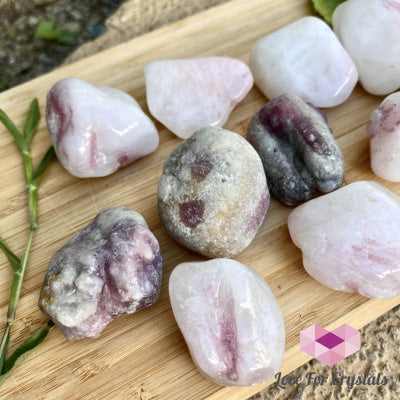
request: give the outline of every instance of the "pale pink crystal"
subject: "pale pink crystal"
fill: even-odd
[[[99,177],[108,175],[139,158],[152,152],[158,147],[159,141],[158,133],[153,123],[144,113],[134,98],[118,90],[103,86],[90,84],[77,78],[66,78],[54,85],[48,93],[47,100],[46,118],[48,129],[58,158],[62,165],[73,175],[80,177]]]
[[[152,115],[180,138],[188,138],[198,129],[209,125],[220,127],[224,125],[234,107],[247,95],[253,84],[253,78],[250,70],[247,65],[238,60],[226,57],[207,57],[203,58],[166,60],[155,61],[148,64],[145,69],[147,102]]]
[[[288,223],[290,234],[294,242],[303,252],[303,264],[307,272],[314,278],[323,284],[333,289],[349,292],[358,292],[366,297],[391,298],[400,295],[400,198],[380,184],[370,181],[360,181],[348,185],[331,193],[307,202],[295,209],[289,216]]]
[[[346,0],[335,9],[332,19],[333,28],[337,36],[351,56],[358,69],[360,82],[367,92],[377,95],[384,95],[397,90],[400,86],[400,0]]]
[[[384,179],[389,181],[400,182],[400,91],[386,97],[379,107],[372,112],[367,130],[371,137],[370,146],[371,167],[375,174]]]
[[[193,360],[200,372],[207,378],[220,385],[239,386],[249,386],[271,379],[279,370],[283,358],[285,339],[284,322],[279,306],[271,290],[262,277],[250,268],[234,260],[228,259],[214,259],[206,262],[192,262],[180,264],[173,270],[169,282],[169,292],[174,315],[187,343]]]
[[[357,70],[352,60],[329,26],[318,18],[309,16],[300,19],[258,40],[253,47],[251,54],[250,66],[254,76],[255,82],[265,96],[271,99],[287,93],[294,94],[317,107],[332,107],[342,103],[348,98],[357,82],[358,76]]]

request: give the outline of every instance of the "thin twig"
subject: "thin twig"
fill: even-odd
[[[30,143],[39,122],[40,114],[38,103],[35,98],[30,105],[30,112],[24,124],[23,134],[20,133],[11,120],[7,116],[4,111],[0,110],[0,120],[9,131],[14,138],[21,152],[24,166],[25,178],[28,191],[29,226],[30,232],[25,252],[20,260],[12,251],[2,238],[0,248],[4,251],[12,266],[14,273],[6,321],[6,325],[0,347],[0,384],[5,381],[6,376],[29,352],[44,339],[50,329],[43,327],[41,333],[28,339],[22,346],[19,351],[17,356],[6,358],[8,345],[10,340],[11,329],[15,321],[16,316],[17,306],[21,292],[22,285],[35,230],[38,228],[37,220],[38,198],[38,186],[44,172],[55,154],[53,148],[49,149],[34,171],[30,149]],[[51,326],[48,322],[47,327]]]

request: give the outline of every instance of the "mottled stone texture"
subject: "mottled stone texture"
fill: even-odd
[[[309,16],[300,19],[258,40],[253,47],[251,54],[250,66],[256,84],[267,98],[271,99],[286,93],[293,93],[318,107],[332,107],[342,103],[348,98],[357,83],[358,77],[356,66],[329,26],[319,18]]]
[[[400,92],[396,92],[385,98],[379,107],[371,113],[367,130],[371,138],[370,143],[370,147],[371,167],[375,174],[384,179],[396,182],[400,182]]]
[[[356,64],[359,74],[360,82],[367,92],[377,95],[384,95],[397,90],[400,86],[400,0],[348,0],[338,6],[333,13],[332,22],[334,31]]]
[[[303,264],[307,272],[314,278],[323,284],[333,289],[349,292],[358,292],[366,297],[391,298],[400,295],[400,198],[381,185],[375,182],[361,181],[347,185],[336,191],[308,202],[298,207],[289,215],[288,222],[289,231],[294,243],[303,251]]]
[[[310,199],[316,191],[329,192],[339,187],[343,181],[344,169],[343,157],[327,123],[324,114],[313,106],[306,103],[295,95],[282,95],[272,100],[254,115],[247,129],[247,138],[259,154],[263,163],[269,188],[272,194],[285,204],[290,206],[300,204]]]
[[[43,286],[40,294],[39,305],[42,311],[52,319],[70,341],[87,337],[97,337],[110,321],[119,316],[132,313],[153,304],[158,297],[161,283],[162,263],[158,242],[151,232],[142,216],[135,211],[122,207],[106,209],[98,214],[93,222],[67,242],[52,258],[47,269]]]
[[[55,84],[48,93],[47,98],[46,119],[48,128],[58,159],[65,169],[73,175],[79,177],[99,177],[108,175],[114,172],[139,158],[152,152],[158,147],[159,141],[158,133],[152,121],[144,114],[136,100],[127,94],[115,89],[98,85],[93,85],[76,78],[66,78]]]
[[[272,292],[262,277],[250,268],[234,260],[226,259],[215,259],[204,262],[193,262],[180,264],[172,272],[169,283],[170,298],[174,315],[187,343],[193,360],[201,374],[219,385],[240,386],[249,386],[269,380],[278,372],[282,362],[284,352],[285,334],[283,318],[278,304]]]
[[[220,128],[208,127],[199,130],[175,149],[166,160],[158,188],[158,209],[163,224],[168,234],[184,246],[209,257],[228,257],[239,253],[252,241],[262,222],[269,204],[269,193],[261,161],[257,153],[247,141],[238,134]]]
[[[146,87],[146,93],[149,109],[152,115],[176,135],[182,138],[188,138],[197,130],[205,126],[223,126],[234,108],[247,94],[253,85],[253,76],[248,66],[242,61],[227,57],[204,57],[188,59],[164,60],[155,61],[148,64],[145,69]]]

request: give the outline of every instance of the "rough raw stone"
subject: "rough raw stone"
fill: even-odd
[[[384,95],[397,90],[400,86],[400,40],[400,0],[347,0],[336,8],[332,18],[333,28],[339,39],[351,56],[357,67],[361,84],[367,92],[377,95]]]
[[[313,278],[332,289],[350,292],[358,292],[366,297],[391,298],[400,295],[400,198],[381,185],[375,182],[360,181],[348,185],[336,191],[308,202],[296,208],[289,216],[288,223],[290,234],[294,242],[303,252],[303,263],[306,270]]]
[[[242,251],[253,239],[263,221],[269,202],[269,192],[261,161],[257,153],[245,139],[238,134],[219,128],[207,127],[197,131],[192,137],[186,140],[173,151],[166,160],[158,188],[158,207],[161,220],[168,234],[184,246],[209,257],[230,257]]]
[[[372,112],[367,130],[371,137],[370,145],[371,167],[375,174],[384,179],[396,182],[400,182],[400,92],[396,92],[386,97],[379,107]]]
[[[290,206],[300,204],[310,199],[318,189],[323,192],[329,192],[339,187],[343,182],[344,168],[343,157],[327,123],[325,115],[319,110],[305,102],[295,95],[282,95],[272,100],[254,115],[247,129],[247,138],[259,154],[263,163],[269,188],[272,194],[285,204]]]
[[[149,109],[152,115],[178,136],[182,138],[189,138],[196,130],[206,126],[216,126],[220,127],[224,125],[233,109],[247,94],[253,85],[253,78],[249,67],[241,61],[226,57],[206,57],[202,58],[154,61],[148,64],[145,69],[146,87],[146,93]]]
[[[279,306],[272,292],[262,277],[250,268],[234,260],[226,259],[216,259],[208,261],[184,263],[177,266],[171,274],[169,288],[171,303],[174,315],[186,341],[193,360],[200,372],[207,378],[220,385],[249,386],[269,380],[279,371],[283,358],[285,339],[284,322]]]
[[[262,38],[254,45],[251,55],[250,67],[256,84],[264,94],[269,99],[288,93],[296,94],[304,100],[318,107],[332,107],[342,103],[348,98],[357,82],[358,76],[356,68],[350,57],[328,25],[318,18],[312,17],[305,17]]]
[[[158,297],[161,285],[162,263],[158,242],[149,229],[143,217],[135,211],[122,207],[106,209],[98,214],[93,222],[67,242],[52,258],[47,269],[43,286],[40,294],[39,305],[42,311],[52,319],[70,341],[87,337],[97,337],[109,322],[119,316],[132,313],[153,304]]]
[[[108,175],[139,158],[152,152],[158,147],[159,141],[158,133],[152,121],[144,114],[139,105],[131,96],[118,90],[98,85],[93,85],[76,78],[67,78],[58,82],[49,92],[47,98],[46,119],[49,132],[58,158],[62,165],[73,175],[80,177],[99,177]]]

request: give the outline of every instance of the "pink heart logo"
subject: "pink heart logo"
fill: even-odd
[[[300,346],[301,350],[317,359],[327,365],[331,366],[359,350],[360,348],[360,332],[345,323],[331,332],[323,328],[316,324],[313,325],[300,332]]]

